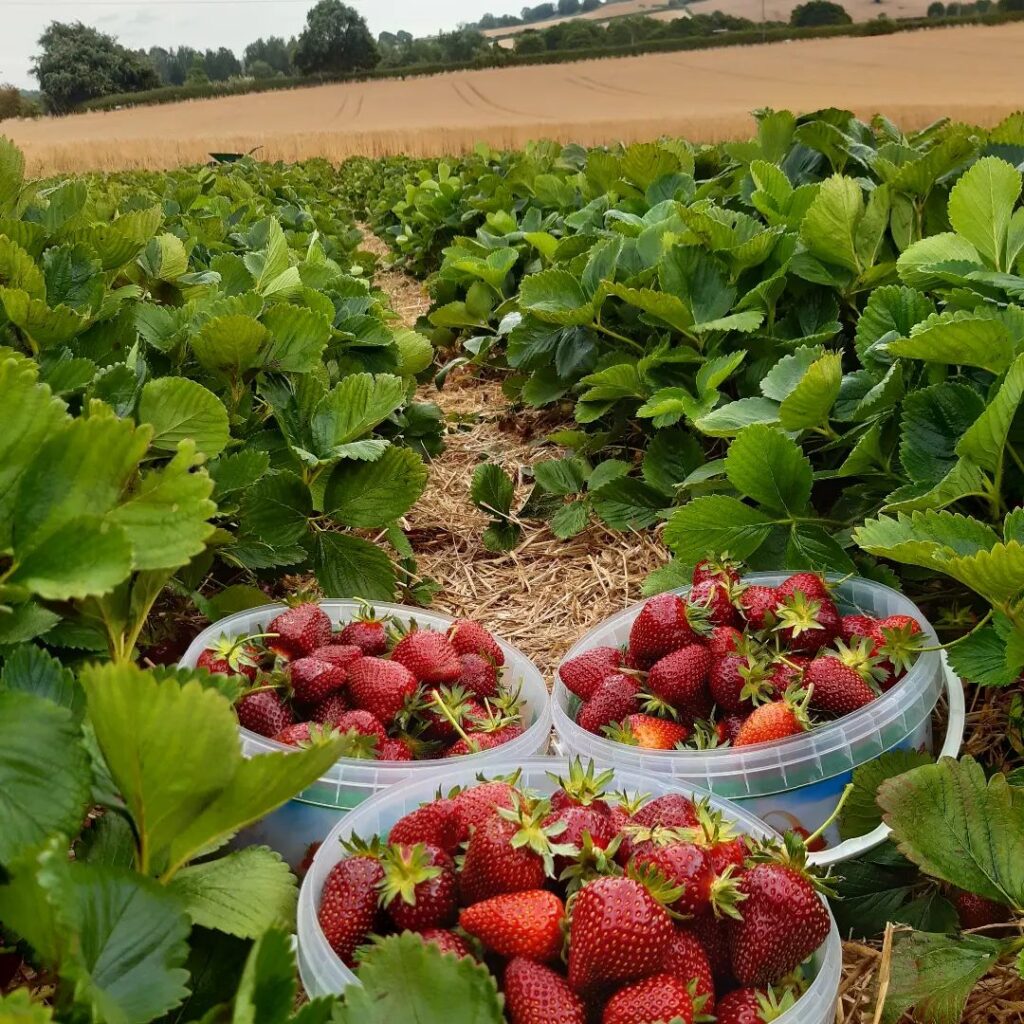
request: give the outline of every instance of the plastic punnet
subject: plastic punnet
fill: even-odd
[[[278,851],[293,867],[301,862],[311,844],[319,842],[344,814],[378,791],[408,779],[436,773],[441,763],[453,767],[465,765],[472,773],[491,770],[492,763],[527,758],[547,751],[551,729],[550,699],[542,674],[522,652],[497,638],[505,657],[503,681],[506,686],[521,686],[524,719],[527,726],[522,735],[495,749],[446,761],[383,761],[341,758],[327,774],[287,804],[244,832],[244,841],[264,843]],[[285,610],[285,605],[273,604],[238,613],[214,623],[195,638],[179,664],[183,667],[194,667],[204,648],[224,635],[230,637],[264,632],[272,619]],[[414,621],[421,627],[445,631],[453,620],[446,616],[406,606],[376,603],[372,606],[381,617],[388,615],[404,625]],[[240,727],[241,747],[246,757],[273,752],[286,752],[293,749]],[[355,601],[327,600],[318,602],[336,626],[353,620],[364,607]]]
[[[376,834],[386,834],[399,818],[435,797],[437,789],[476,784],[476,771],[462,765],[456,770],[436,773],[432,778],[412,780],[369,799],[335,826],[316,855],[300,891],[297,919],[299,972],[306,991],[311,998],[341,992],[350,985],[359,983],[354,973],[333,953],[318,924],[317,911],[321,890],[331,869],[345,855],[340,841],[354,835],[367,839]],[[834,920],[828,937],[810,961],[809,974],[813,976],[807,992],[773,1024],[833,1024],[842,966],[841,942]],[[696,798],[708,796],[706,790],[670,778],[618,767],[611,789],[656,796],[680,792]],[[520,762],[508,760],[488,767],[488,778],[521,770],[521,784],[546,794],[553,792],[555,785],[546,773],[565,776],[569,762],[553,758],[536,758]],[[708,799],[741,831],[759,838],[777,836],[770,828],[739,806],[711,795]]]
[[[552,709],[559,753],[578,755],[601,762],[667,775],[736,801],[780,832],[799,826],[812,832],[830,816],[854,768],[896,748],[932,749],[931,717],[946,680],[942,656],[935,650],[920,655],[904,679],[889,691],[855,713],[801,735],[774,742],[733,749],[728,747],[703,750],[653,751],[622,744],[583,730],[574,720],[579,701],[559,680],[554,683]],[[854,577],[838,584],[834,596],[843,614],[858,612],[878,617],[899,614],[911,615],[920,623],[927,647],[939,644],[932,626],[912,601],[887,586]],[[593,647],[626,645],[632,623],[644,605],[640,602],[591,629],[565,656],[563,663]],[[945,752],[955,754],[962,740],[963,717],[951,714]],[[789,573],[758,573],[745,576],[746,583],[777,587]],[[839,832],[834,826],[825,835],[832,848],[839,841]],[[950,674],[950,687],[960,687],[959,680]],[[675,591],[685,597],[689,587]]]

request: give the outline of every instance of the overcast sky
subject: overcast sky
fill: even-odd
[[[50,21],[83,21],[119,38],[122,43],[133,48],[188,46],[203,49],[227,46],[240,55],[246,44],[257,37],[271,35],[290,36],[300,31],[313,0],[0,0],[0,82],[8,81],[25,88],[37,87],[28,70],[38,37]],[[459,22],[472,21],[487,12],[502,13],[519,12],[526,0],[348,0],[367,17],[372,32],[404,29],[420,35],[454,27]]]

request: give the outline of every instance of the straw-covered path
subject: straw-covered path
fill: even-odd
[[[624,534],[593,526],[568,543],[555,538],[546,526],[523,523],[523,542],[512,552],[498,554],[487,551],[481,539],[488,520],[470,501],[470,485],[476,465],[488,460],[500,464],[517,482],[518,499],[529,491],[520,471],[538,458],[541,442],[559,423],[524,409],[511,416],[499,382],[464,370],[453,373],[442,391],[424,385],[420,397],[438,403],[448,422],[445,450],[432,462],[429,488],[407,518],[421,573],[441,584],[433,605],[443,612],[473,616],[526,652],[550,678],[563,653],[588,629],[641,597],[642,580],[669,556],[655,532]],[[892,929],[877,943],[844,942],[844,963],[836,1024],[880,1024],[889,971]],[[1021,1024],[1024,1020],[1024,984],[1011,963],[989,975],[973,992],[962,1019],[967,1024]],[[1005,741],[1011,695],[974,690],[968,721],[967,752],[998,762],[998,746]],[[375,281],[405,325],[412,326],[430,304],[419,281],[386,265],[387,247],[366,229],[364,247],[383,260]]]

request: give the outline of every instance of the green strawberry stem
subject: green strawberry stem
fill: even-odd
[[[462,727],[450,710],[436,689],[431,692],[431,701],[437,705],[443,715],[456,731],[463,740],[472,747],[476,746],[476,741],[472,740]]]
[[[806,837],[803,841],[805,847],[809,847],[812,843],[822,836],[827,829],[837,820],[847,800],[855,787],[851,781],[844,789],[839,801],[830,816],[813,833]]]
[[[994,610],[991,607],[986,613],[975,625],[970,631],[946,643],[927,647],[916,647],[914,652],[919,654],[946,650],[969,639],[991,619]]]

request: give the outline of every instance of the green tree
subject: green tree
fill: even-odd
[[[300,72],[307,75],[321,72],[340,73],[373,68],[380,62],[380,55],[377,45],[366,24],[365,20],[357,11],[338,0],[320,0],[307,14],[305,28],[299,38],[294,61]]]
[[[1011,12],[1019,12],[1024,11],[1024,0],[999,0],[998,4],[998,8],[1000,11]]]
[[[226,81],[242,73],[242,66],[234,52],[225,47],[220,47],[216,51],[207,50],[204,56],[204,64],[206,73],[211,81]]]
[[[557,11],[560,16],[571,16],[580,13],[581,7],[580,0],[558,0]]]
[[[149,60],[122,46],[115,39],[79,22],[68,24],[52,22],[39,39],[40,53],[35,57],[31,70],[39,82],[45,105],[52,112],[65,114],[89,99],[110,94],[137,91],[158,87],[161,81]]]
[[[927,16],[930,18],[939,18],[944,17],[946,12],[944,4],[939,0],[935,0],[927,7]]]
[[[797,27],[809,27],[827,25],[843,25],[852,23],[852,19],[845,9],[841,5],[830,0],[810,0],[797,6],[792,11],[790,17],[790,24]]]
[[[264,62],[275,71],[286,75],[292,73],[292,64],[288,44],[282,37],[271,36],[266,39],[260,38],[246,46],[243,55],[244,64],[247,71],[255,77],[252,66],[255,62]]]
[[[186,81],[187,85],[204,85],[209,84],[210,80],[203,57],[197,54],[194,58],[187,74]]]
[[[602,0],[582,0],[581,9],[584,13],[596,10],[602,6]]]
[[[538,54],[546,52],[547,48],[542,34],[534,30],[529,30],[520,34],[515,37],[515,53],[522,55],[527,55]]]
[[[263,60],[258,59],[247,64],[247,73],[253,78],[257,80],[265,80],[273,78],[278,74],[270,64]]]
[[[20,91],[16,86],[9,84],[0,84],[0,121],[9,118],[25,116],[27,105],[23,99]]]

